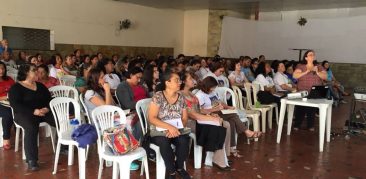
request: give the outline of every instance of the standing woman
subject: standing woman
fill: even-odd
[[[13,119],[11,111],[11,108],[0,104],[0,117],[2,118],[3,134],[3,148],[6,150],[10,150],[11,148],[10,140],[11,128],[13,124]],[[7,75],[6,71],[7,71],[5,63],[4,63],[0,61],[0,101],[6,101],[9,90],[14,83],[15,83],[13,79],[8,76]]]
[[[51,99],[51,95],[47,88],[42,84],[36,81],[36,69],[34,65],[29,64],[20,66],[17,78],[18,82],[12,86],[9,92],[9,98],[10,104],[14,111],[14,121],[21,126],[24,130],[24,146],[25,150],[26,160],[28,164],[28,169],[33,171],[39,169],[38,160],[38,146],[37,144],[39,132],[39,124],[42,122],[47,122],[51,126],[55,126],[55,122],[53,117],[50,111],[49,104]]]
[[[312,86],[317,85],[323,85],[322,80],[327,80],[327,74],[325,70],[319,65],[314,65],[315,56],[315,52],[312,50],[308,50],[304,55],[302,62],[298,64],[293,74],[293,77],[298,80],[297,86],[299,91],[306,91],[310,92]],[[299,130],[302,122],[306,115],[308,121],[307,126],[308,130],[314,131],[314,121],[316,110],[316,108],[300,106],[296,107],[295,117],[296,117],[294,125],[294,130]]]
[[[157,92],[153,97],[148,109],[148,120],[150,124],[150,134],[152,138],[152,142],[158,146],[166,167],[166,178],[176,178],[176,171],[183,179],[187,179],[191,178],[187,171],[184,168],[184,162],[187,159],[189,150],[189,130],[179,130],[177,125],[173,125],[174,122],[180,123],[185,127],[188,120],[188,116],[183,95],[179,93],[181,82],[178,74],[167,71],[163,74],[162,87],[162,91]],[[174,144],[176,147],[175,153],[170,144]],[[161,131],[157,130],[157,127],[167,130]]]

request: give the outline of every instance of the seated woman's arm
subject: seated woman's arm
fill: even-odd
[[[103,99],[97,96],[92,96],[94,97],[90,98],[90,102],[97,106],[106,105],[111,105],[115,104],[113,102],[112,96],[110,92],[110,88],[108,83],[104,83],[103,86],[105,93],[105,99]]]
[[[153,102],[151,102],[148,109],[148,119],[149,123],[157,127],[163,128],[168,130],[167,135],[166,137],[170,138],[172,137],[176,137],[180,135],[180,134],[179,130],[175,127],[169,124],[162,121],[158,118],[158,115],[160,108],[158,105]],[[185,112],[186,114],[186,110],[184,110]],[[187,120],[186,118],[185,120]],[[184,113],[183,114],[184,116]],[[187,114],[186,115],[187,117]],[[182,120],[183,122],[183,119]]]
[[[225,108],[221,105],[219,105],[212,108],[208,109],[201,109],[201,113],[205,114],[209,114],[215,112],[216,112],[220,111]]]

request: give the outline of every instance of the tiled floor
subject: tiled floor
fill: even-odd
[[[282,135],[282,139],[280,144],[276,144],[276,131],[275,129],[265,134],[258,142],[253,142],[249,145],[245,143],[245,138],[239,137],[239,143],[238,148],[244,157],[242,158],[231,158],[233,161],[233,171],[223,172],[215,168],[203,166],[202,169],[193,170],[193,155],[192,151],[188,164],[188,172],[195,178],[241,178],[266,178],[270,179],[281,178],[299,179],[316,178],[342,179],[361,178],[366,178],[366,137],[363,135],[351,136],[349,140],[345,139],[345,135],[333,135],[330,143],[326,143],[324,149],[324,153],[319,153],[318,142],[318,133],[304,130],[297,131],[293,131],[291,136]],[[57,174],[52,176],[52,169],[54,158],[49,138],[41,138],[40,147],[40,160],[41,170],[36,172],[31,172],[27,171],[25,162],[21,160],[21,152],[8,151],[0,150],[0,179],[26,178],[37,179],[62,178],[78,178],[77,152],[75,155],[75,162],[73,166],[67,166],[67,156],[61,155]],[[341,132],[345,120],[348,118],[350,109],[349,104],[343,104],[333,110],[332,131]],[[87,178],[97,178],[97,171],[99,163],[95,148],[91,148],[86,171]],[[155,163],[149,162],[150,178],[155,178]],[[111,168],[105,168],[103,172],[103,178],[111,178],[112,172]],[[131,178],[145,178],[144,176],[139,177],[139,171],[131,172]]]

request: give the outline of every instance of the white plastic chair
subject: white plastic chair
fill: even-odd
[[[260,111],[262,118],[262,132],[265,133],[266,129],[266,122],[267,112],[270,111],[270,108],[265,106],[257,107],[254,105],[253,106],[252,95],[255,96],[256,96],[256,92],[255,94],[253,89],[252,91],[252,84],[250,83],[245,83],[244,85],[247,97],[247,109],[253,110],[256,111]],[[256,100],[254,100],[254,104],[255,104]]]
[[[60,77],[59,80],[61,85],[68,86],[72,86],[73,88],[75,81],[76,83],[76,76],[70,75],[64,75]]]
[[[10,66],[7,66],[7,73],[11,73],[16,74],[18,73],[18,70]]]
[[[79,100],[82,105],[84,114],[88,120],[87,122],[90,124],[93,124],[93,122],[89,115],[89,113],[84,100],[84,94],[81,93],[79,96]]]
[[[244,107],[243,101],[242,94],[241,90],[236,86],[232,86],[234,92],[238,103],[236,107],[241,110],[244,110],[246,112],[246,116],[252,119],[253,127],[254,131],[260,131],[259,126],[259,120],[260,112],[253,110],[246,110]],[[255,141],[258,141],[258,138],[255,138]]]
[[[108,105],[104,105],[96,108],[92,112],[92,118],[95,125],[97,129],[98,135],[98,141],[97,143],[98,147],[98,151],[100,159],[98,175],[98,179],[100,179],[102,174],[103,166],[103,160],[113,161],[113,177],[116,178],[117,168],[116,169],[118,163],[119,167],[120,179],[130,179],[130,166],[133,161],[138,159],[143,158],[143,162],[141,167],[141,171],[140,175],[142,176],[145,167],[146,178],[149,179],[148,162],[146,152],[141,146],[135,150],[120,156],[114,155],[110,150],[106,150],[106,145],[103,140],[103,131],[109,128],[114,126],[114,119],[115,113],[118,113],[120,120],[121,125],[126,123],[126,118],[125,114],[121,108],[114,106]]]
[[[15,150],[13,151],[17,152],[19,149],[19,141],[20,129],[22,132],[22,159],[25,160],[26,160],[24,145],[24,128],[16,123],[17,122],[13,121],[15,125],[16,129],[15,144]],[[43,123],[40,123],[39,127],[46,127],[46,133],[49,133],[51,137],[51,141],[53,150],[54,153],[55,151],[54,136],[52,134],[52,130],[51,126],[47,125],[49,124],[45,122],[41,122]],[[14,115],[13,108],[11,108],[13,118],[14,120]],[[39,145],[39,138],[38,140],[38,147]]]
[[[77,89],[73,87],[69,86],[61,85],[56,85],[58,86],[54,86],[50,88],[49,87],[50,94],[51,92],[52,97],[65,97],[72,98],[76,101],[78,101],[79,95]]]
[[[270,109],[268,116],[268,121],[269,129],[272,129],[272,122],[273,118],[272,117],[273,113],[273,109],[275,110],[276,120],[277,126],[278,124],[278,107],[277,103],[273,103],[269,104],[262,104],[263,107],[269,107]],[[264,91],[264,86],[261,85],[256,83],[253,83],[252,85],[254,97],[254,100],[257,101],[257,94],[259,91],[260,90]]]
[[[85,178],[85,166],[86,156],[85,149],[78,147],[78,143],[78,142],[73,140],[71,137],[73,130],[72,125],[71,127],[70,123],[69,114],[70,116],[69,107],[71,103],[74,108],[74,113],[75,119],[78,119],[80,124],[80,107],[79,103],[75,100],[71,98],[63,97],[58,97],[50,100],[50,107],[55,120],[58,138],[56,153],[55,158],[53,174],[57,174],[57,168],[59,157],[61,146],[61,144],[69,146],[68,161],[68,165],[73,165],[74,155],[74,145],[78,148],[78,154],[79,174],[79,178]]]
[[[117,94],[117,90],[115,90],[114,96],[116,99],[117,105],[121,107],[121,104],[118,98]]]
[[[8,71],[7,76],[8,76],[12,78],[16,83],[17,81],[17,73],[9,72]]]
[[[146,98],[148,99],[143,99],[137,102],[136,105],[136,111],[138,115],[143,134],[144,135],[145,135],[148,129],[148,121],[147,123],[148,114],[147,110],[149,105],[152,100],[151,98]],[[150,143],[150,148],[154,150],[156,154],[156,178],[165,178],[165,171],[166,169],[164,161],[160,153],[160,151],[159,146],[155,145],[156,144]],[[197,169],[201,168],[202,154],[202,147],[198,145],[197,146],[196,137],[192,132],[189,136],[193,139],[194,145],[194,167]]]
[[[221,101],[227,104],[227,97],[230,96],[231,96],[232,100],[232,106],[234,106],[237,110],[241,110],[238,107],[238,103],[236,99],[235,93],[229,88],[225,87],[216,87],[215,91],[218,95]],[[244,118],[240,118],[240,119],[243,123],[247,123],[247,126],[250,126],[250,122],[245,116]],[[249,143],[249,139],[247,139],[248,145]],[[237,139],[237,133],[236,135],[236,141]]]

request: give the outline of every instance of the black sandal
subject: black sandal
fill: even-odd
[[[217,164],[213,162],[213,166],[214,166],[223,171],[230,171],[231,169],[231,167],[230,166],[222,167]]]

